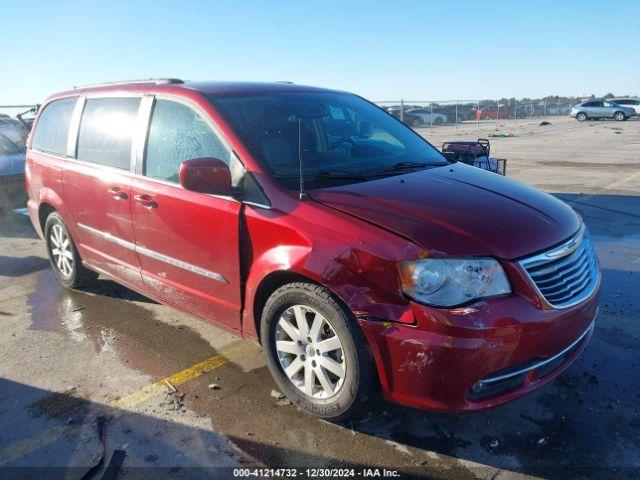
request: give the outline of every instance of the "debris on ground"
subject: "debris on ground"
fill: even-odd
[[[271,397],[276,398],[274,399],[280,400],[285,398],[285,395],[280,392],[276,391],[277,390],[272,390],[271,393]]]
[[[176,392],[167,392],[167,401],[160,403],[160,406],[164,406],[166,411],[174,411],[183,413],[186,412],[186,408],[183,403],[183,400],[186,394],[182,393],[180,394]]]
[[[498,439],[492,439],[489,445],[490,447],[495,449],[496,448],[499,446],[499,442]]]
[[[92,426],[96,433],[100,444],[100,450],[94,459],[94,465],[87,471],[82,478],[90,478],[100,467],[103,464],[105,452],[105,438],[106,434],[105,425],[105,417],[101,415],[96,417],[94,421],[92,422]]]
[[[101,479],[102,480],[116,480],[119,471],[126,455],[126,453],[124,450],[116,449],[113,453],[109,462]]]
[[[545,446],[548,444],[548,440],[546,437],[542,437],[538,439],[536,443],[537,443],[538,446]]]
[[[284,399],[278,400],[275,404],[275,405],[280,406],[285,406],[292,405],[292,402],[289,400],[285,398]]]
[[[208,385],[208,388],[212,390],[218,390],[222,388],[216,383],[213,383]]]
[[[516,136],[512,133],[507,133],[501,132],[503,133],[492,133],[488,136],[492,137],[501,138],[512,137]]]
[[[539,123],[539,126],[548,126],[552,125],[551,122],[545,121],[543,121]]]

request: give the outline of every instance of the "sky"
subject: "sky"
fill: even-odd
[[[351,91],[375,101],[394,100],[437,100],[541,97],[549,95],[614,94],[640,94],[640,0],[605,1],[549,0],[478,1],[334,0],[306,1],[250,0],[188,1],[140,0],[80,1],[2,0],[2,35],[0,39],[0,104],[40,103],[50,94],[79,85],[117,80],[156,77],[175,77],[190,80],[286,81]]]

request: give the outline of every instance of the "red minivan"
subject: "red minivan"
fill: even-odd
[[[261,342],[269,368],[280,389],[302,409],[322,417],[346,417],[379,390],[390,401],[436,411],[476,411],[511,401],[551,381],[579,355],[590,339],[598,304],[601,274],[587,231],[579,216],[560,200],[522,184],[467,165],[448,162],[433,146],[382,109],[352,93],[281,83],[195,83],[166,79],[111,84],[77,89],[52,96],[42,105],[29,140],[26,167],[29,213],[36,230],[45,239],[53,269],[63,286],[79,288],[103,274],[149,297]]]

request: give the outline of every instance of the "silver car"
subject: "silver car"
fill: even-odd
[[[25,207],[27,199],[25,181],[25,153],[24,149],[13,142],[6,136],[0,133],[0,213],[12,209]]]
[[[636,115],[635,109],[623,106],[620,105],[614,102],[595,100],[591,100],[576,105],[571,109],[570,116],[575,118],[579,121],[583,121],[590,119],[613,118],[614,120],[621,121],[625,120],[632,116]]]

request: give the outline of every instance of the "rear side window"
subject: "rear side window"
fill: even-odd
[[[78,97],[74,97],[54,101],[45,107],[38,120],[33,136],[31,147],[43,151],[60,155],[66,155],[70,120]]]
[[[185,105],[174,101],[159,99],[154,105],[146,151],[145,176],[177,183],[180,165],[185,160],[204,157],[214,157],[230,164],[230,154],[216,134],[212,130],[208,124],[196,111]]]
[[[83,160],[126,170],[130,169],[130,164],[133,134],[138,110],[141,98],[99,98],[87,100],[81,122],[78,140],[77,158]]]

